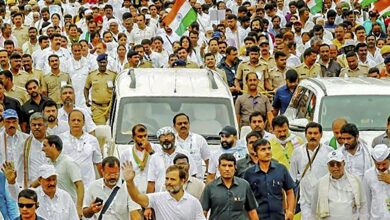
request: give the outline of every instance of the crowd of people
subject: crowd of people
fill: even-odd
[[[334,137],[322,141],[322,125],[311,121],[305,128],[305,139],[289,132],[289,120],[282,114],[286,111],[300,80],[316,77],[361,77],[388,78],[390,74],[390,18],[386,1],[344,0],[305,1],[301,0],[178,0],[174,1],[154,0],[0,0],[0,168],[0,219],[57,220],[82,219],[260,219],[360,219],[390,219],[390,116],[387,122],[387,130],[369,146],[359,134],[359,128],[342,118],[334,119],[332,126]],[[96,125],[105,125],[109,119],[116,76],[130,68],[207,68],[224,80],[234,99],[238,127],[249,126],[251,131],[243,138],[235,126],[227,125],[220,130],[220,146],[213,151],[204,137],[191,131],[190,119],[185,112],[175,115],[171,124],[157,130],[157,143],[148,142],[148,127],[139,123],[132,128],[132,146],[115,156],[104,155],[104,141],[95,136]],[[182,14],[183,10],[191,11],[194,21],[181,23],[182,33],[166,23],[169,16],[181,22],[190,19]]]

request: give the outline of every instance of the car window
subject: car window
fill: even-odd
[[[299,89],[296,94],[296,96],[292,102],[292,105],[295,106],[296,110],[296,118],[305,118],[311,121],[313,120],[316,102],[316,97],[314,93],[310,90],[306,88],[302,87],[298,87]]]

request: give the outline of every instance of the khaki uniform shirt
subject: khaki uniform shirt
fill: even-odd
[[[253,112],[258,111],[263,115],[266,116],[268,112],[272,110],[272,107],[270,102],[267,96],[260,94],[259,94],[254,97],[250,95],[245,93],[237,98],[235,105],[236,114],[240,114],[241,118],[240,119],[240,124],[241,126],[245,126],[249,125],[249,117]]]
[[[32,73],[27,73],[27,81],[30,80],[34,79],[38,81],[40,84],[41,85],[42,85],[43,77],[44,74],[43,73],[41,70],[34,69],[33,68]]]
[[[61,72],[57,75],[55,75],[52,73],[46,74],[43,78],[42,89],[47,92],[49,98],[50,98],[58,104],[59,104],[63,103],[60,97],[60,91],[62,86],[68,85],[72,85],[71,79],[69,75],[69,74]]]
[[[302,80],[307,78],[311,78],[316,77],[321,75],[321,68],[320,64],[316,63],[315,62],[311,68],[310,68],[304,63],[301,64],[295,67],[295,69],[297,72],[299,76],[299,79]]]
[[[29,79],[28,73],[24,71],[20,70],[17,74],[13,74],[13,82],[15,86],[25,88],[25,85],[26,83]]]
[[[275,67],[276,66],[276,62],[274,57],[270,56],[268,59],[268,60],[263,57],[260,57],[260,61],[265,62],[263,63],[267,63],[268,67],[271,68]]]
[[[12,34],[17,40],[18,47],[22,48],[22,46],[25,42],[29,41],[28,32],[28,27],[23,25],[20,28],[14,27]]]
[[[216,68],[215,70],[218,74],[219,72],[219,74],[222,78],[227,85],[227,77],[225,71],[221,70],[223,69]]]
[[[20,104],[22,105],[29,99],[28,94],[24,88],[25,87],[21,87],[14,85],[9,91],[5,91],[5,95],[10,97],[14,98],[19,101]]]
[[[92,102],[94,102],[98,104],[105,104],[109,103],[111,99],[115,81],[117,75],[116,73],[109,70],[108,70],[104,73],[99,72],[99,70],[95,70],[95,71],[90,72],[86,80],[85,88],[89,90],[92,86],[91,96],[92,98]]]
[[[285,84],[286,84],[286,81],[285,81],[287,69],[286,69],[282,71],[278,68],[276,66],[271,69],[270,68],[269,76],[269,80],[271,84],[273,89],[276,89]]]
[[[185,68],[199,68],[199,65],[194,62],[187,60]]]
[[[236,78],[236,79],[241,80],[242,80],[243,84],[243,90],[246,91],[248,90],[245,79],[247,74],[251,72],[255,72],[258,76],[259,80],[260,81],[258,87],[260,92],[261,91],[265,91],[264,85],[264,81],[268,79],[269,77],[268,70],[268,66],[265,62],[260,61],[256,66],[250,65],[249,61],[247,61],[239,64],[237,69]]]
[[[138,66],[138,68],[153,68],[153,66],[151,62],[149,61],[142,61]]]
[[[345,68],[342,69],[340,73],[340,77],[366,77],[368,74],[369,66],[365,64],[358,64],[358,66],[355,70],[351,70],[349,67]]]

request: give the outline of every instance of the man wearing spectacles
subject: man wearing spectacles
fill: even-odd
[[[15,220],[25,220],[29,219],[36,220],[44,220],[44,219],[36,214],[36,211],[39,206],[37,195],[37,194],[34,190],[28,189],[24,189],[19,193],[18,198],[18,203],[20,215],[19,217],[15,218]]]
[[[329,174],[321,178],[316,186],[312,200],[311,206],[313,211],[313,215],[323,219],[366,219],[367,213],[367,204],[365,195],[361,183],[360,178],[345,171],[345,158],[343,154],[339,149],[328,153],[328,158],[327,163]]]

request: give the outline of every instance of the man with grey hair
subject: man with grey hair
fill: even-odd
[[[31,135],[23,142],[17,147],[22,150],[20,150],[19,157],[17,163],[17,174],[18,172],[17,180],[19,184],[25,188],[31,186],[35,187],[39,185],[38,181],[39,173],[38,175],[39,167],[44,164],[47,164],[47,160],[43,151],[42,150],[43,146],[43,142],[46,136],[46,132],[48,124],[47,118],[40,112],[36,112],[31,115],[29,122],[32,135]]]

